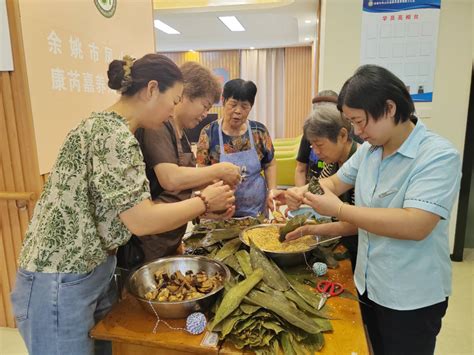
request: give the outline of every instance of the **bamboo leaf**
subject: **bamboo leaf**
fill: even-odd
[[[224,263],[230,267],[239,274],[243,276],[245,276],[235,255],[231,255],[229,256],[223,260]]]
[[[240,308],[244,313],[248,314],[252,314],[259,310],[261,307],[253,305],[242,303],[240,304]]]
[[[219,241],[231,239],[238,237],[240,233],[241,229],[238,227],[233,227],[231,228],[223,229],[219,230],[215,230],[211,232],[212,236],[213,239]]]
[[[250,241],[250,256],[251,264],[254,269],[260,268],[266,271],[263,277],[264,282],[269,286],[276,290],[285,291],[289,289],[290,285],[283,272],[272,262],[267,258],[261,250],[257,248],[253,242],[254,241]]]
[[[214,258],[215,259],[221,261],[225,259],[231,255],[235,254],[235,253],[239,248],[241,244],[241,243],[240,239],[235,239],[228,241],[217,253]]]
[[[245,250],[239,250],[235,255],[239,263],[241,268],[247,277],[253,272],[249,253]]]
[[[256,269],[248,278],[242,281],[233,287],[225,294],[223,299],[216,312],[213,322],[209,326],[209,330],[212,331],[214,327],[218,324],[236,309],[244,298],[252,289],[257,283],[261,281],[264,273],[263,269]]]
[[[285,355],[296,355],[296,353],[293,348],[291,339],[291,335],[287,332],[286,332],[282,334],[281,339],[281,346]]]
[[[290,284],[292,289],[302,298],[310,305],[315,309],[317,309],[319,305],[320,299],[320,295],[316,293],[309,290],[307,286],[297,281],[292,277],[288,275],[287,276],[287,280],[288,280]]]
[[[248,294],[246,299],[255,304],[261,306],[270,310],[283,318],[291,324],[306,331],[306,332],[314,334],[320,331],[316,323],[304,313],[296,308],[294,305],[290,307],[290,301],[282,302],[268,294],[260,291],[252,290]]]
[[[297,305],[300,310],[305,311],[311,314],[319,317],[326,318],[323,313],[317,310],[317,308],[314,308],[307,303],[298,293],[293,290],[289,290],[284,292],[285,297],[292,301]]]

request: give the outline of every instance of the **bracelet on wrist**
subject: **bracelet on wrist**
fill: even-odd
[[[339,221],[341,221],[341,215],[342,209],[345,204],[346,203],[342,202],[341,203],[338,209],[337,216],[336,216]]]
[[[199,197],[204,204],[205,208],[205,211],[201,214],[203,215],[209,212],[209,207],[210,209],[209,203],[205,197],[200,191],[196,191],[198,192],[195,192],[195,197]]]

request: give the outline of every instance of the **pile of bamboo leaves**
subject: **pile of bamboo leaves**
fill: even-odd
[[[239,250],[240,240],[236,239],[228,242],[213,256],[227,264],[235,271],[236,277],[227,284],[223,295],[214,308],[215,315],[208,326],[210,330],[218,333],[220,338],[231,341],[238,349],[247,348],[258,354],[312,354],[322,348],[324,344],[323,332],[332,330],[331,322],[325,317],[324,309],[317,312],[320,296],[298,281],[295,277],[286,274],[271,260],[266,257],[255,245],[251,244],[250,253],[245,250]]]

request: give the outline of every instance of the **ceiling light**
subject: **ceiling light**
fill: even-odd
[[[305,20],[306,25],[307,24],[311,23],[311,20]]]
[[[191,52],[195,52],[195,50],[194,49],[190,49],[187,51]]]
[[[218,18],[232,31],[245,31],[245,29],[235,16],[222,16]]]
[[[310,38],[309,37],[305,37],[304,40],[306,41],[310,41]]]
[[[154,20],[154,26],[159,30],[167,34],[180,34],[180,32],[173,28],[163,22],[159,20]]]
[[[255,49],[255,47],[251,46],[253,47],[250,47],[251,50]]]

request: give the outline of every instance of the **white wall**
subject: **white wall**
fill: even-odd
[[[472,62],[474,57],[474,31],[473,27],[474,5],[472,0],[441,0],[441,7],[433,100],[432,103],[416,104],[417,112],[429,128],[449,139],[462,154],[463,150],[467,117]],[[362,1],[354,0],[322,0],[320,72],[319,88],[339,91],[343,83],[354,71],[359,66],[362,16]],[[452,213],[450,232],[450,242],[453,246],[457,208]]]

